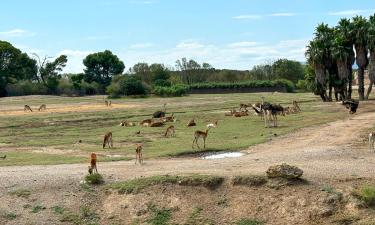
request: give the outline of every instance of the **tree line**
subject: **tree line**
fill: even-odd
[[[62,73],[69,58],[64,54],[54,59],[47,57],[41,57],[36,54],[29,55],[14,47],[10,42],[0,41],[0,97],[12,95],[44,94],[75,95],[109,94],[114,97],[126,95],[146,95],[152,92],[163,96],[174,95],[183,95],[191,85],[199,83],[236,83],[249,81],[287,79],[294,83],[303,82],[298,86],[306,86],[304,82],[306,66],[299,62],[286,59],[280,59],[273,62],[255,66],[249,70],[239,70],[217,69],[205,62],[199,63],[192,59],[183,58],[176,61],[174,67],[156,63],[152,64],[141,62],[136,64],[125,71],[125,64],[114,54],[108,50],[87,55],[83,60],[84,69],[83,73],[73,74]]]
[[[323,101],[332,101],[332,90],[335,94],[336,100],[343,99],[350,99],[352,95],[353,66],[355,62],[358,68],[358,94],[360,100],[368,99],[373,85],[375,81],[375,15],[368,17],[368,19],[362,16],[356,16],[350,19],[342,18],[335,27],[330,27],[326,24],[322,23],[316,27],[313,40],[310,41],[307,47],[306,56],[309,64],[314,74],[312,80],[311,73],[307,82],[314,82],[313,89],[315,94],[320,95]],[[370,84],[365,96],[364,77],[365,69],[368,69]]]

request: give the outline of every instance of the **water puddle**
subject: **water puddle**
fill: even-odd
[[[211,153],[204,155],[206,156],[200,157],[203,159],[218,159],[229,158],[233,158],[240,157],[245,155],[245,153],[239,152],[219,152],[217,153]]]
[[[105,155],[108,157],[112,158],[116,158],[123,157],[122,155]]]

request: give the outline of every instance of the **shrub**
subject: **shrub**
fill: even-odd
[[[19,81],[15,84],[9,84],[6,88],[7,92],[9,96],[13,96],[32,95],[39,95],[48,94],[48,90],[43,84],[39,83],[35,83],[27,80],[22,80],[24,81]]]
[[[153,83],[154,86],[166,87],[170,87],[171,86],[171,82],[167,80],[159,79],[157,81],[156,79]]]
[[[112,98],[123,96],[146,95],[149,93],[148,87],[139,80],[137,79],[133,76],[117,76],[107,88],[107,92],[110,96]]]
[[[153,93],[158,96],[165,97],[180,97],[188,94],[189,90],[189,87],[185,85],[179,84],[177,84],[170,87],[164,87],[158,86],[154,88]]]
[[[85,176],[85,180],[87,183],[95,185],[102,184],[104,183],[104,179],[103,178],[99,173],[94,173],[96,174],[89,174]]]
[[[61,79],[57,87],[57,94],[62,95],[71,96],[75,96],[80,95],[80,94],[79,90],[75,89],[73,85],[74,84],[68,81],[70,80],[62,79]]]
[[[355,196],[362,201],[367,206],[375,206],[375,186],[369,185],[365,185],[360,188],[354,191],[354,196]]]
[[[240,225],[262,225],[265,223],[256,219],[242,219],[240,220],[235,224]]]

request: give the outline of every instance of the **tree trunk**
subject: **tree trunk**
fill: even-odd
[[[364,100],[364,70],[366,70],[362,67],[358,68],[357,76],[358,78],[358,90],[359,100]]]
[[[358,88],[359,100],[364,100],[364,72],[368,64],[367,53],[367,48],[363,46],[355,46],[356,52],[357,53],[356,58],[356,62],[359,68],[358,69]]]
[[[375,49],[371,51],[369,61],[369,70],[368,68],[370,84],[369,85],[366,97],[366,100],[368,100],[370,94],[372,89],[372,87],[375,82]]]

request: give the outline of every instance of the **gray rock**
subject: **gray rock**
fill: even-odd
[[[287,164],[284,163],[280,165],[276,165],[269,167],[269,168],[266,172],[268,178],[279,178],[294,179],[299,178],[303,175],[303,171],[297,167],[295,166],[291,166]]]

